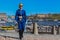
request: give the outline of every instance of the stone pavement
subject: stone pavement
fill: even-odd
[[[48,34],[41,34],[37,35],[26,33],[24,33],[24,35],[23,40],[60,40],[60,35],[56,35]],[[0,40],[18,40],[19,38],[19,36],[17,32],[13,33],[3,33],[5,32],[1,33],[0,31]]]

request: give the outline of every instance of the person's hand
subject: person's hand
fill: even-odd
[[[16,26],[19,24],[16,22],[15,25]]]
[[[18,17],[22,19],[22,16],[20,16]]]
[[[22,16],[19,16],[19,20],[21,21],[22,20]]]

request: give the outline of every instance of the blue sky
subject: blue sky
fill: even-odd
[[[7,13],[7,15],[15,15],[15,13],[18,8],[18,5],[21,1],[24,5],[23,9],[25,9],[27,14],[27,15],[34,14],[39,13],[37,14],[42,14],[55,13],[59,13],[60,11],[60,0],[0,0],[0,13],[5,12],[3,13]]]

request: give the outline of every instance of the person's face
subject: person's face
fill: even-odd
[[[21,10],[23,6],[21,5],[19,7]]]

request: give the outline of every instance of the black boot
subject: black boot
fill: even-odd
[[[19,39],[22,40],[22,38]]]

